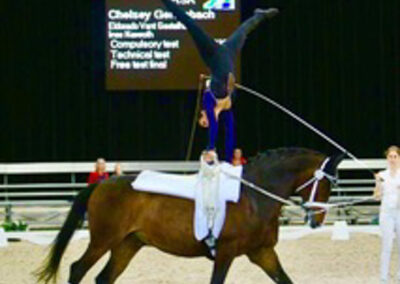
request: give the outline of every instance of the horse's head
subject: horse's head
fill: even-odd
[[[264,190],[265,194],[251,194],[254,190],[248,191],[257,205],[257,210],[261,216],[268,217],[274,213],[279,214],[280,207],[286,199],[288,204],[290,196],[296,193],[302,197],[304,209],[306,208],[311,227],[315,228],[319,226],[323,223],[326,213],[324,209],[329,198],[331,190],[332,184],[335,180],[337,166],[345,156],[343,155],[329,157],[318,152],[312,150],[301,148],[279,148],[260,154],[251,160],[249,164],[245,166],[243,175],[245,179],[248,179],[258,186],[259,193]],[[251,188],[252,184],[247,187]]]
[[[302,197],[307,214],[306,219],[312,228],[317,228],[322,224],[325,218],[327,206],[326,205],[330,195],[332,185],[336,182],[337,168],[340,163],[346,154],[341,154],[330,157],[325,157],[322,161],[319,158],[319,163],[314,163],[314,165],[304,169],[295,185],[296,190],[295,191]]]

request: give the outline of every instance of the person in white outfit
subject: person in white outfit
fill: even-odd
[[[376,199],[381,201],[379,221],[382,235],[381,257],[380,266],[380,275],[381,283],[388,283],[389,279],[389,272],[391,255],[394,238],[397,237],[399,259],[400,261],[400,148],[396,146],[390,146],[385,153],[388,164],[387,169],[376,174],[376,186],[374,192]],[[399,265],[397,277],[400,284],[400,263]]]
[[[219,195],[219,184],[220,166],[217,155],[215,151],[204,151],[201,157],[200,175],[201,181],[203,205],[204,207],[203,209],[207,219],[207,224],[209,233],[204,242],[209,248],[211,255],[215,258],[216,248],[216,239],[218,237],[213,235],[213,230],[216,218],[219,213],[218,203]]]

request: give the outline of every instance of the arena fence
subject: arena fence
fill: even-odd
[[[54,227],[59,227],[62,223],[74,197],[81,189],[87,186],[86,181],[88,175],[94,168],[94,162],[78,162],[76,163],[30,163],[0,164],[0,176],[2,180],[0,187],[0,218],[10,221],[21,220],[28,223],[31,228]],[[345,160],[339,166],[339,178],[338,187],[334,188],[330,202],[350,201],[373,194],[374,178],[358,164],[350,160]],[[328,222],[339,220],[345,220],[351,223],[372,223],[376,218],[379,203],[373,202],[344,208],[337,208],[331,211],[328,216]],[[163,162],[159,161],[153,162],[121,162],[122,168],[126,174],[137,174],[142,170],[146,169],[178,173],[191,173],[197,171],[199,166],[199,162]],[[285,207],[282,212],[281,222],[289,224],[303,223],[302,212],[297,208]],[[370,168],[374,170],[383,169],[386,165],[385,160],[377,159],[361,160]],[[115,166],[115,162],[107,162],[107,171],[112,172]],[[293,200],[300,199],[294,195]]]

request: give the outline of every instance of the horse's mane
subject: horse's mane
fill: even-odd
[[[260,162],[266,162],[271,163],[290,157],[301,155],[315,155],[319,156],[323,155],[322,153],[317,151],[305,148],[297,147],[280,147],[282,148],[271,149],[263,152],[259,152],[256,156],[249,158],[249,165],[254,164],[256,164]]]

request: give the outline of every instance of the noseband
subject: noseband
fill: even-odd
[[[314,173],[313,177],[307,181],[302,185],[296,189],[296,193],[297,193],[303,190],[312,184],[312,187],[310,196],[308,201],[303,204],[303,206],[307,209],[314,206],[315,207],[321,207],[321,203],[317,202],[315,202],[315,198],[319,187],[318,188],[320,181],[321,181],[325,178],[327,178],[332,184],[336,183],[337,178],[325,172],[326,165],[327,165],[330,159],[329,157],[324,160],[319,169],[317,169]]]

